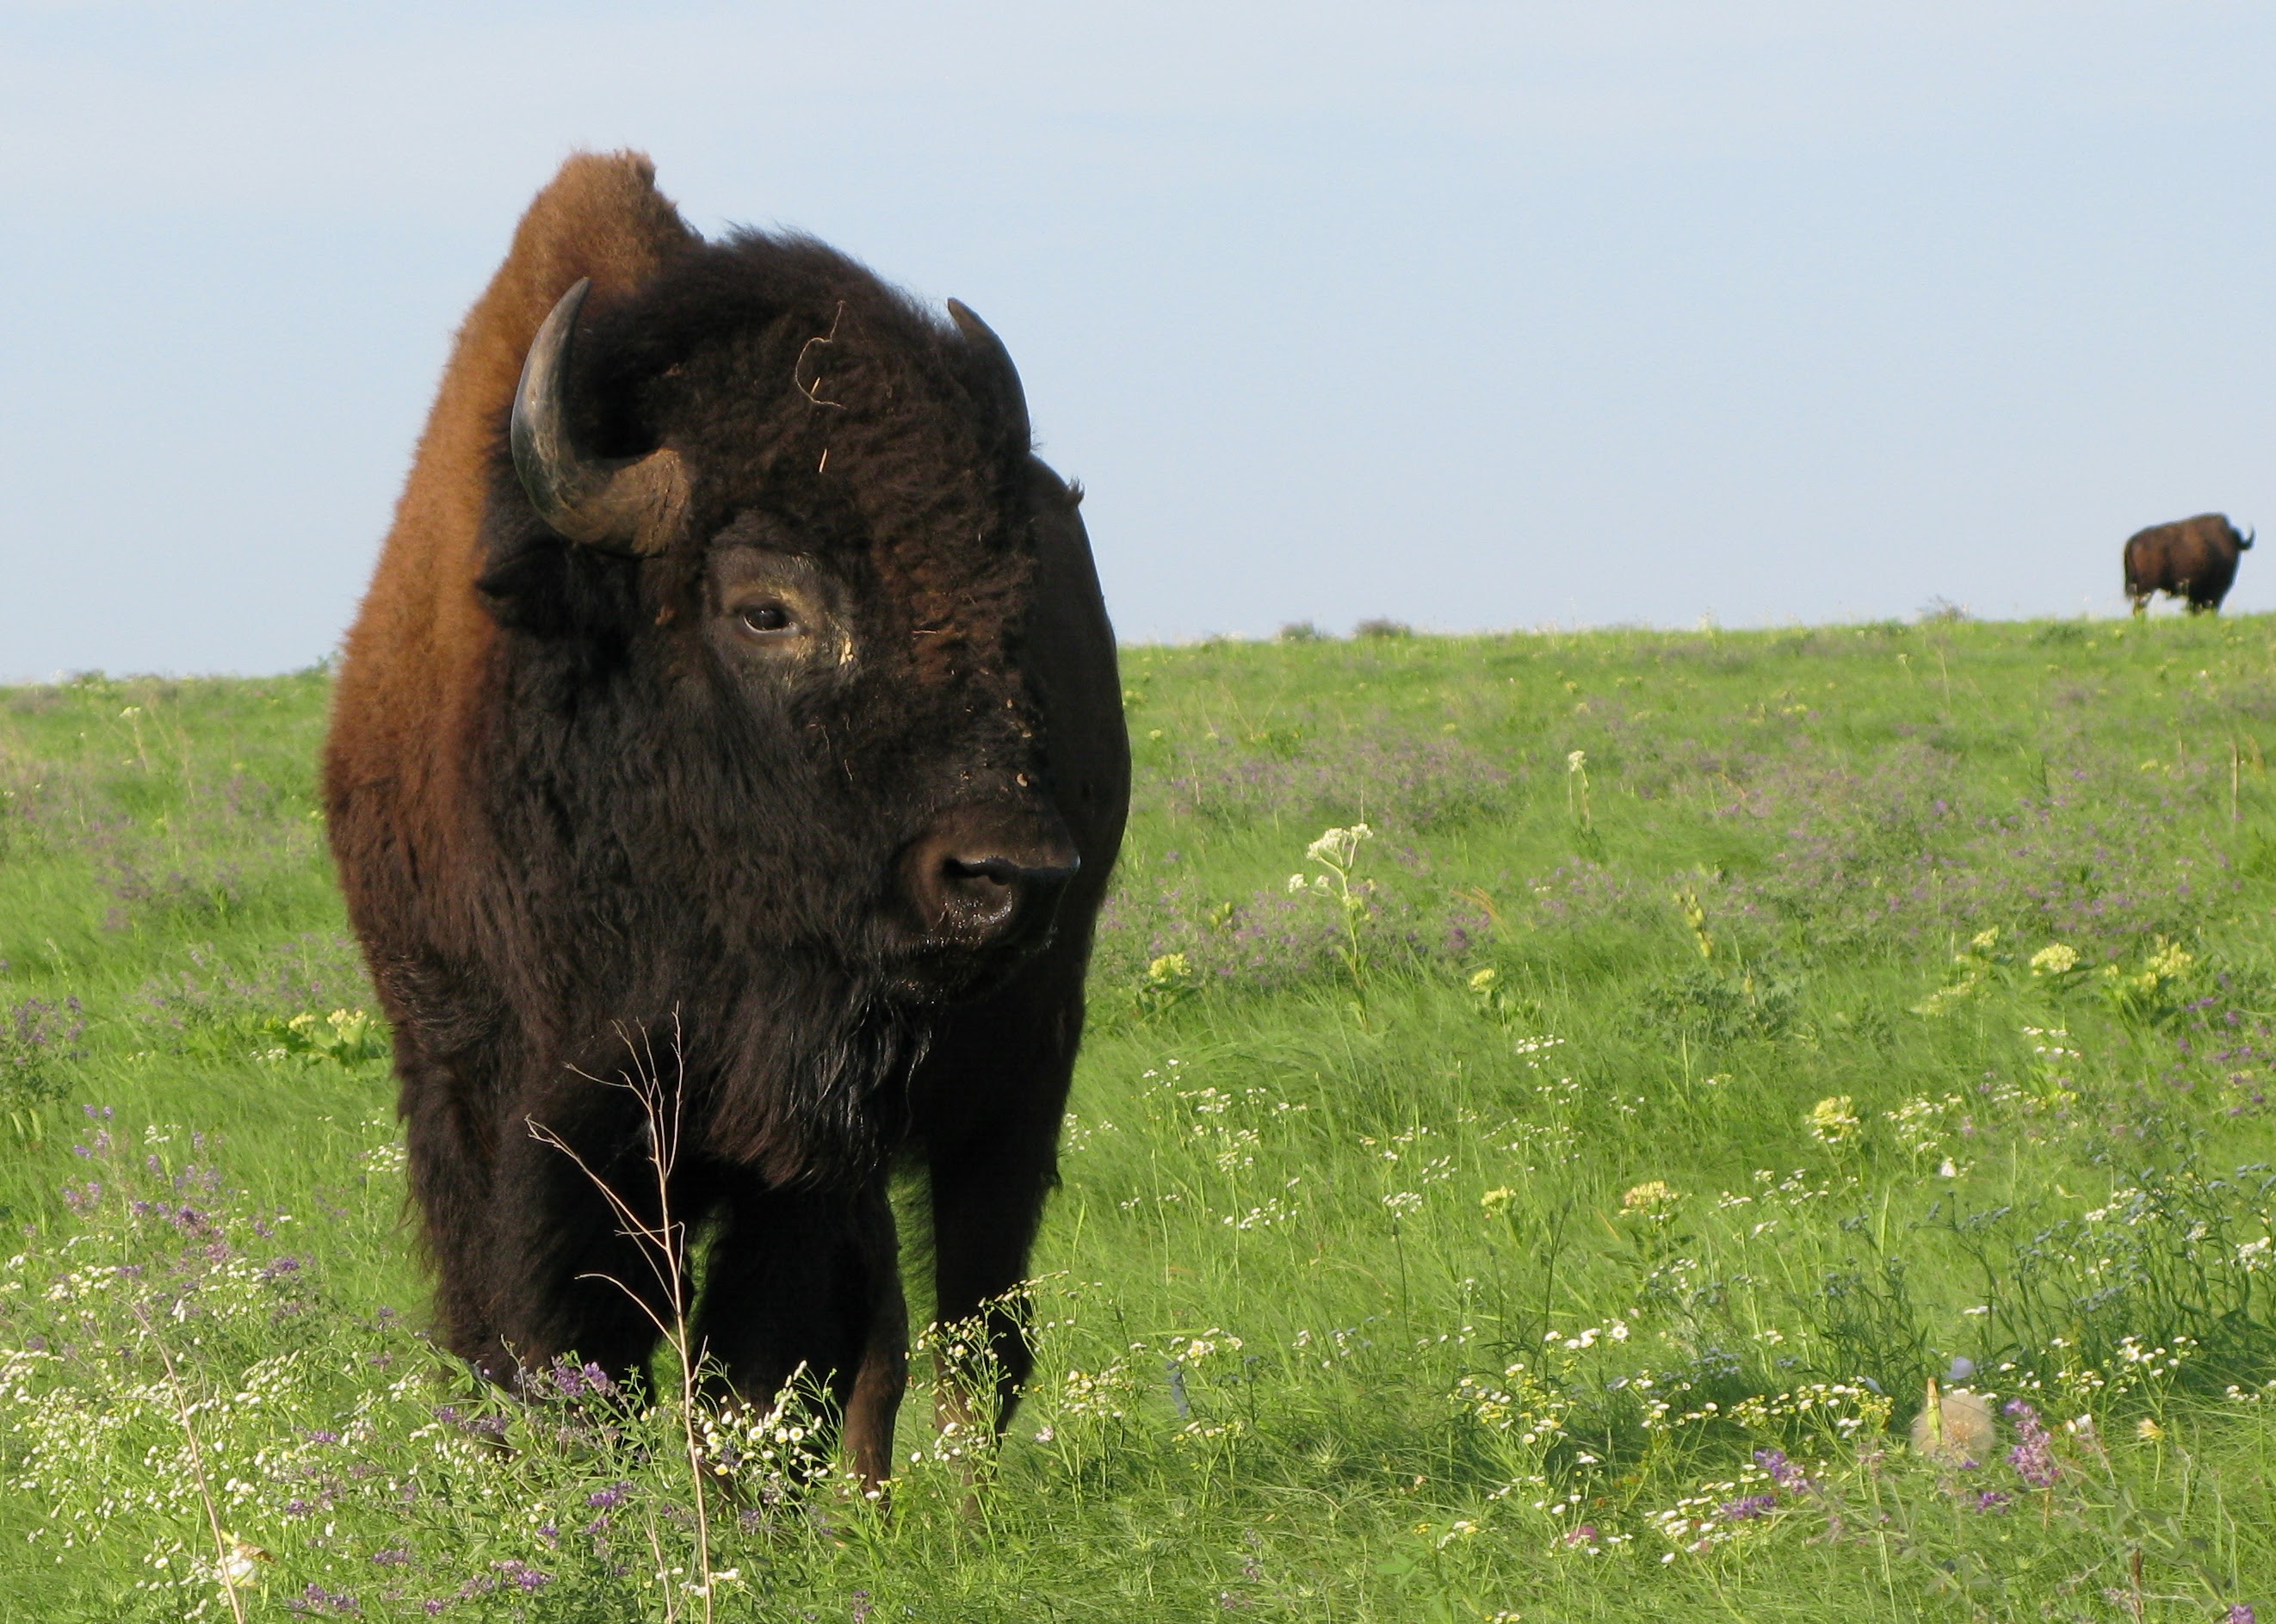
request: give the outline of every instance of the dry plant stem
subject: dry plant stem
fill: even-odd
[[[818,369],[810,383],[802,377],[809,353],[818,346],[826,348],[834,345],[845,308],[845,300],[838,301],[830,330],[825,333],[810,338],[801,348],[793,367],[793,383],[812,405],[831,409],[846,410],[844,403],[825,398],[820,393],[823,378]]]
[[[655,1518],[652,1514],[645,1520],[645,1528],[655,1564],[655,1569],[664,1595],[665,1624],[676,1624],[678,1614],[676,1594],[671,1582],[667,1559],[664,1552]]]
[[[625,1293],[671,1347],[679,1365],[682,1431],[696,1522],[696,1556],[702,1616],[709,1624],[713,1612],[707,1490],[696,1423],[698,1350],[694,1349],[688,1316],[688,1285],[683,1262],[684,1225],[673,1218],[669,1189],[681,1130],[685,1066],[676,1012],[672,1047],[679,1071],[667,1104],[654,1052],[643,1030],[638,1043],[619,1028],[619,1034],[632,1057],[632,1071],[602,1085],[625,1088],[639,1099],[649,1131],[650,1166],[656,1176],[656,1220],[649,1225],[554,1131],[532,1119],[526,1122],[534,1139],[566,1155],[602,1195],[618,1220],[619,1233],[633,1241],[649,1265],[670,1305],[669,1321],[656,1313],[647,1299],[623,1281],[599,1272],[579,1277],[605,1280]],[[667,1581],[667,1617],[675,1616]]]
[[[164,1340],[157,1333],[146,1311],[139,1308],[134,1312],[146,1334],[159,1353],[168,1377],[170,1393],[188,1446],[192,1467],[216,1553],[216,1571],[236,1624],[244,1624],[245,1615],[242,1601],[230,1569],[232,1550],[219,1522],[218,1512],[212,1496],[201,1452],[175,1365]]]

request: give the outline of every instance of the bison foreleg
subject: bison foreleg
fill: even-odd
[[[907,1325],[892,1214],[882,1178],[873,1188],[850,1194],[747,1189],[729,1195],[725,1226],[713,1246],[696,1330],[697,1346],[723,1366],[735,1395],[750,1404],[770,1405],[785,1388],[803,1378],[823,1388],[841,1419],[845,1451],[864,1480],[873,1485],[890,1474],[895,1417],[906,1383]]]
[[[469,1078],[498,1064],[493,1056],[430,1054],[413,1022],[398,1028],[396,1047],[412,1187],[423,1215],[427,1248],[436,1276],[438,1339],[487,1381],[518,1387],[520,1374],[570,1352],[622,1373],[644,1359],[654,1336],[640,1309],[617,1287],[588,1274],[626,1279],[638,1288],[647,1275],[635,1252],[618,1234],[603,1196],[566,1156],[531,1142],[523,1123],[488,1103]],[[580,1144],[625,1140],[622,1130],[596,1135],[582,1109],[557,1102],[563,1126]],[[603,1157],[594,1164],[613,1178],[617,1172]]]
[[[574,1077],[499,1135],[482,1261],[491,1332],[482,1346],[452,1349],[483,1363],[497,1380],[542,1368],[567,1355],[623,1376],[638,1370],[674,1316],[670,1283],[686,1276],[683,1218],[675,1211],[668,1229],[663,1219],[656,1175],[631,1096],[624,1091],[574,1088]],[[660,1256],[654,1238],[669,1233],[673,1256]]]
[[[937,1385],[939,1416],[944,1424],[1005,1426],[1035,1362],[1028,1331],[1030,1304],[1021,1288],[1044,1200],[1056,1180],[1056,1139],[1059,1112],[1051,1112],[1048,1133],[1006,1134],[954,1157],[936,1157],[930,1171],[937,1317],[943,1334]],[[978,1347],[956,1333],[966,1325],[979,1329]]]

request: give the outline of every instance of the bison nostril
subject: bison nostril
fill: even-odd
[[[943,874],[950,883],[969,889],[993,887],[1009,888],[1017,883],[1020,876],[1019,867],[1007,859],[994,857],[975,860],[949,856],[943,861]]]
[[[1012,926],[1016,915],[1047,915],[1055,911],[1056,898],[1080,865],[1070,853],[1064,860],[1024,861],[993,854],[982,856],[947,855],[941,860],[938,870],[941,920],[945,923],[952,916],[962,930],[996,932]]]
[[[992,929],[1003,923],[1013,911],[1019,898],[1016,867],[1005,859],[968,860],[952,856],[942,859],[937,876],[942,922],[954,915],[966,928]]]
[[[927,950],[1028,949],[1048,938],[1066,890],[1081,866],[1072,837],[1052,809],[983,804],[948,808],[902,850],[897,881]]]
[[[976,858],[951,855],[943,860],[944,873],[953,882],[980,881],[982,884],[1009,889],[1025,885],[1037,888],[1062,884],[1074,877],[1080,868],[1080,858],[1070,853],[1062,860],[1025,863],[1000,854]]]

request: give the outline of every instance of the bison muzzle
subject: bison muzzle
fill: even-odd
[[[1127,811],[1128,761],[1114,649],[1074,490],[1035,457],[1020,378],[997,335],[952,300],[943,320],[820,243],[751,231],[705,241],[657,191],[644,157],[577,156],[531,205],[497,273],[462,326],[339,674],[323,774],[330,832],[351,916],[394,1032],[399,1098],[444,1343],[502,1384],[566,1355],[635,1370],[671,1307],[632,1234],[671,1202],[676,1241],[709,1236],[693,1334],[734,1392],[762,1404],[801,1369],[828,1389],[861,1471],[886,1473],[908,1341],[889,1173],[923,1175],[937,1315],[982,1321],[1005,1410],[1031,1364],[1017,1293],[1048,1188],[1080,1031],[1089,938]],[[656,1179],[631,1072],[667,1093],[678,1135],[668,1184]]]

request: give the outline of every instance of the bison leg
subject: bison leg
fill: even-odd
[[[975,1348],[967,1362],[955,1358],[953,1339],[945,1339],[938,1383],[940,1419],[967,1425],[975,1423],[974,1401],[988,1396],[976,1390],[992,1374],[993,1423],[999,1431],[1008,1423],[1020,1388],[1033,1369],[1028,1305],[1020,1292],[1045,1197],[1056,1178],[1055,1144],[1028,1142],[990,1146],[988,1153],[935,1162],[930,1176],[936,1263],[936,1315],[943,1328],[976,1323],[985,1336],[984,1364]]]
[[[1005,1427],[1033,1365],[1027,1302],[1020,1294],[1045,1199],[1057,1180],[1058,1141],[1082,1022],[1081,956],[1067,953],[1040,964],[1024,984],[944,1024],[913,1088],[917,1127],[929,1170],[935,1262],[936,1319],[944,1327],[976,1320],[985,1332],[985,1365],[992,1370],[994,1425]],[[988,1380],[979,1369],[960,1369],[945,1351],[938,1376],[942,1421],[970,1423],[975,1388]]]
[[[970,1423],[976,1389],[992,1373],[994,1425],[1005,1426],[1034,1362],[1028,1332],[1029,1306],[1020,1292],[1045,1199],[1057,1180],[1057,1144],[1073,1059],[1071,1043],[1063,1053],[1029,1053],[1010,1074],[1023,1088],[1018,1108],[954,1124],[964,1131],[950,1135],[945,1123],[934,1123],[927,1145],[935,1259],[936,1318],[943,1328],[976,1322],[984,1333],[984,1359],[960,1370],[946,1341],[938,1370],[941,1420]],[[1030,1021],[1028,1029],[1058,1028],[1058,1021]]]
[[[636,1238],[602,1187],[629,1207],[638,1226],[656,1233],[663,1220],[657,1177],[636,1104],[629,1094],[569,1076],[531,1108],[502,1122],[489,1188],[483,1264],[489,1323],[486,1338],[452,1348],[497,1380],[540,1368],[569,1353],[621,1375],[639,1369],[656,1343],[657,1323],[670,1324],[672,1308],[664,1283],[675,1269],[685,1279],[685,1252],[668,1262]],[[560,1139],[574,1154],[535,1137],[533,1124]],[[692,1213],[672,1212],[679,1233]]]
[[[445,1347],[469,1360],[495,1348],[495,1336],[484,1285],[487,1215],[490,1208],[490,1172],[484,1135],[467,1117],[451,1069],[428,1058],[417,1045],[414,1028],[408,1021],[398,1023],[394,1045],[411,1188],[422,1216],[423,1240],[436,1281],[436,1332]]]
[[[725,1226],[713,1246],[696,1331],[698,1347],[724,1365],[733,1391],[747,1402],[766,1404],[801,1374],[825,1387],[842,1420],[844,1446],[864,1481],[873,1485],[890,1474],[894,1421],[907,1380],[907,1322],[893,1218],[883,1179],[854,1195],[745,1188],[728,1196]]]

